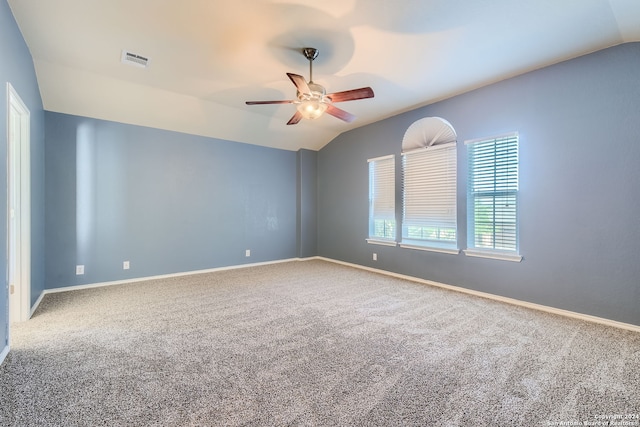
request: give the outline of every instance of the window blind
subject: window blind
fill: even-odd
[[[368,160],[369,164],[369,238],[374,239],[395,240],[396,236],[395,205],[395,157],[391,155]]]
[[[457,248],[457,202],[456,193],[457,159],[456,142],[429,147],[431,148],[411,151],[403,154],[403,208],[402,243],[452,249]]]
[[[501,137],[467,142],[468,150],[468,230],[468,247],[473,249],[518,252],[518,219],[517,210],[518,188],[518,134],[514,133]]]

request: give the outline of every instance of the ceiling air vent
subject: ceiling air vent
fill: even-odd
[[[124,63],[144,68],[147,68],[149,60],[149,58],[124,50],[123,49],[121,58],[121,62]]]

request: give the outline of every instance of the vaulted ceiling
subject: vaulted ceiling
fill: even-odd
[[[319,149],[342,132],[503,79],[624,42],[640,41],[640,1],[636,0],[288,0],[8,0],[32,55],[45,110],[146,126],[290,150]],[[358,116],[350,125],[328,115],[291,126],[285,125],[296,109],[293,105],[244,105],[247,100],[294,99],[297,91],[285,74],[291,72],[308,77],[309,65],[300,50],[304,47],[319,48],[319,56],[314,62],[314,81],[335,92],[371,85],[376,98],[340,103],[340,107]],[[147,69],[120,62],[123,49],[150,58]]]

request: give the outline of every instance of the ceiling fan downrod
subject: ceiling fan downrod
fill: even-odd
[[[313,60],[317,58],[319,51],[315,48],[310,47],[306,47],[302,49],[302,51],[304,55],[309,61],[309,83],[313,83],[313,79],[312,68]]]

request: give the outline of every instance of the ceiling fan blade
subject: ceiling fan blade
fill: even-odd
[[[356,117],[354,115],[343,110],[330,104],[329,104],[326,111],[329,114],[344,121],[349,123],[353,121]]]
[[[287,123],[287,125],[294,125],[298,123],[303,118],[302,114],[298,111],[296,111],[296,112]]]
[[[295,102],[292,100],[280,100],[278,101],[246,101],[246,105],[255,105],[274,104],[291,104]]]
[[[296,74],[291,73],[287,73],[287,75],[294,84],[299,92],[305,94],[309,94],[312,92],[311,91],[304,77]]]
[[[372,98],[374,97],[374,93],[371,87],[364,87],[362,88],[338,92],[326,95],[335,103],[338,102],[342,102],[356,100],[361,99]]]

